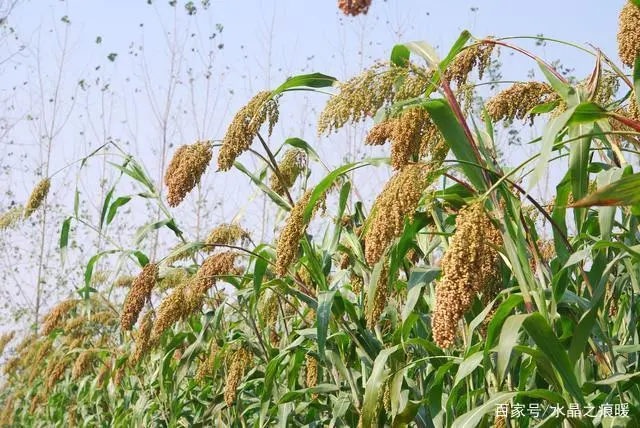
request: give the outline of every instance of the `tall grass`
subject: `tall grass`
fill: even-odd
[[[513,39],[475,38],[465,31],[442,59],[426,41],[394,46],[389,60],[343,83],[319,73],[292,77],[275,90],[259,93],[236,115],[223,139],[186,145],[176,150],[163,179],[168,191],[161,192],[139,161],[110,142],[80,162],[83,169],[93,156],[101,155],[139,190],[133,195],[118,196],[116,187],[105,196],[98,232],[109,225],[132,199],[143,198],[154,203],[161,217],[141,226],[130,248],[113,247],[92,256],[84,268],[85,280],[74,298],[59,303],[45,318],[40,330],[6,352],[1,425],[16,426],[399,426],[439,427],[508,426],[633,426],[640,419],[639,252],[638,229],[640,175],[633,172],[638,159],[640,61],[639,6],[630,1],[622,13],[618,40],[623,63],[634,67],[631,77],[602,51],[570,44],[595,61],[592,74],[575,84]],[[214,158],[221,174],[232,168],[243,172],[283,213],[283,223],[274,242],[255,242],[241,223],[218,225],[203,242],[190,242],[170,209],[189,197]],[[296,137],[271,146],[263,136],[278,119],[278,107],[292,91],[313,91],[324,97],[329,87],[334,92],[319,118],[319,131],[326,133],[374,117],[366,144],[382,146],[390,156],[341,165],[313,184],[310,173],[325,166],[312,145]],[[541,70],[547,82],[520,82],[507,87],[478,110],[464,106],[477,85],[470,77],[478,71],[480,80],[498,49],[514,51],[518,61],[529,61]],[[516,166],[501,158],[494,127],[523,120],[542,131],[529,142],[538,152]],[[386,167],[394,173],[374,201],[358,200],[349,177]],[[182,242],[151,260],[138,245],[164,227]],[[564,172],[549,201],[538,200],[529,192],[551,169]],[[61,226],[59,249],[68,247],[74,224],[85,221],[76,208]],[[119,261],[108,273],[93,270],[102,257]],[[250,156],[259,159],[265,168],[253,172],[241,163]],[[125,265],[137,265],[138,277],[123,276]],[[536,415],[518,412],[524,407],[544,409]],[[597,410],[583,417],[568,409]],[[614,405],[617,414],[596,411]],[[563,414],[551,414],[551,406],[564,409]],[[2,336],[2,348],[14,338]]]

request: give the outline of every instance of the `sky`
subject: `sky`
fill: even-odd
[[[444,55],[464,28],[477,37],[544,36],[585,45],[591,43],[615,59],[617,18],[624,1],[580,0],[553,1],[459,0],[374,0],[368,14],[354,18],[342,16],[334,0],[299,1],[287,0],[212,0],[206,10],[196,0],[197,14],[189,17],[181,0],[172,8],[168,1],[126,0],[22,0],[7,22],[13,30],[0,39],[0,102],[4,104],[0,124],[0,210],[25,199],[41,175],[54,174],[52,199],[58,206],[48,224],[47,254],[51,254],[49,268],[54,271],[59,260],[56,250],[60,222],[71,210],[74,187],[78,183],[88,215],[97,216],[105,190],[117,177],[102,160],[92,160],[78,176],[77,160],[111,138],[141,159],[153,179],[160,182],[160,170],[178,145],[193,143],[196,139],[221,139],[232,116],[257,91],[276,87],[291,75],[321,71],[343,81],[379,60],[387,59],[394,44],[424,39]],[[261,235],[270,236],[280,220],[244,176],[236,172],[221,175],[209,168],[200,197],[190,196],[176,213],[194,240],[219,222],[240,219]],[[345,159],[381,154],[361,145],[369,123],[320,139],[313,128],[327,95],[295,94],[283,97],[281,121],[268,143],[276,147],[288,137],[303,137],[334,167]],[[549,63],[559,58],[580,79],[588,75],[595,64],[592,56],[554,42],[535,47],[535,40],[512,40],[515,44],[532,49]],[[0,269],[17,271],[23,285],[5,283],[2,290],[15,297],[16,304],[29,305],[35,281],[36,264],[26,255],[20,262],[0,263]],[[526,80],[535,63],[505,50],[501,54],[503,80]],[[387,168],[360,172],[355,183],[370,203],[390,174]],[[12,243],[22,255],[34,253],[33,228],[0,237]],[[133,201],[129,206],[136,224],[119,224],[125,241],[146,215],[144,201]],[[516,164],[536,147],[507,147],[506,160]],[[83,273],[81,263],[69,273],[71,285],[76,286]],[[255,169],[260,164],[246,155],[240,160]],[[116,193],[125,194],[132,190],[122,183]],[[77,253],[78,261],[89,254]],[[105,250],[104,242],[95,245]]]

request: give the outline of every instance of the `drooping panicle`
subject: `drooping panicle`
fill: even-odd
[[[121,326],[123,330],[131,330],[146,302],[149,298],[152,290],[155,286],[158,273],[158,265],[154,263],[148,263],[132,283],[130,291],[125,300],[121,316]]]
[[[617,39],[619,56],[622,62],[628,66],[633,67],[636,58],[640,53],[640,8],[632,1],[627,1],[620,13],[619,17]]]
[[[262,125],[267,121],[269,122],[269,136],[278,119],[278,106],[277,97],[272,97],[271,91],[262,91],[255,95],[234,117],[223,139],[221,148],[218,157],[218,166],[221,171],[226,171],[230,169],[238,156],[248,150]]]
[[[390,179],[376,199],[370,224],[365,236],[365,258],[370,265],[375,264],[382,256],[391,243],[403,230],[405,220],[411,217],[417,208],[423,193],[428,184],[428,171],[423,164],[411,164],[399,171]]]
[[[165,173],[164,181],[168,188],[168,192],[167,199],[169,206],[174,207],[180,204],[188,193],[199,183],[203,174],[211,161],[212,155],[211,147],[208,142],[200,141],[194,144],[181,146],[175,153]]]
[[[494,49],[494,45],[490,43],[486,43],[482,44],[478,43],[469,46],[457,54],[445,72],[445,76],[450,80],[455,82],[460,86],[467,82],[468,76],[475,67],[478,71],[479,78],[482,79],[484,72],[490,64],[492,54]]]
[[[270,188],[281,196],[285,195],[286,191],[292,187],[303,170],[306,160],[306,154],[301,150],[293,149],[285,152],[279,164],[278,162],[278,169],[282,177],[282,182],[275,173],[272,173],[270,177]]]
[[[500,268],[498,248],[502,243],[501,234],[489,219],[481,203],[477,202],[462,209],[456,219],[456,231],[450,239],[449,246],[442,259],[442,266],[443,276],[436,288],[436,304],[432,319],[432,329],[435,342],[442,348],[452,345],[455,339],[458,322],[471,306],[476,293],[488,287],[492,287],[499,277]]]
[[[251,359],[251,355],[249,351],[244,348],[240,348],[234,353],[230,367],[227,376],[225,384],[224,397],[227,406],[231,407],[235,401],[237,393],[237,388],[241,381],[244,375],[244,372]]]
[[[289,268],[296,258],[299,242],[303,238],[307,225],[304,221],[304,212],[311,199],[312,190],[308,190],[293,207],[279,236],[276,251],[277,255],[276,268],[276,274],[282,277],[286,275]],[[324,200],[325,194],[315,203],[314,212]]]
[[[486,105],[486,110],[490,118],[494,121],[506,120],[511,121],[516,118],[520,120],[528,118],[532,125],[535,114],[530,113],[530,110],[541,104],[550,102],[560,99],[557,94],[549,84],[541,82],[519,82],[504,90],[488,101]]]
[[[24,217],[25,219],[31,216],[42,204],[46,198],[50,189],[50,184],[51,182],[49,178],[45,178],[38,183],[34,188],[27,201],[24,208]]]
[[[362,14],[366,14],[373,0],[338,0],[338,6],[341,11],[346,15],[355,16]]]

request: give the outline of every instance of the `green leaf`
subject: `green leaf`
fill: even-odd
[[[463,49],[472,35],[467,30],[463,30],[445,58],[439,64],[441,72],[445,70],[448,66],[454,59]]]
[[[630,175],[626,176],[616,181],[577,201],[569,206],[574,207],[609,206],[633,205],[640,202],[640,192],[638,192],[638,186],[640,186],[640,173]]]
[[[136,258],[137,259],[140,266],[140,267],[144,267],[145,266],[149,263],[149,259],[145,254],[140,251],[137,250],[132,253]]]
[[[559,78],[548,69],[546,65],[539,61],[538,60],[538,65],[545,77],[549,82],[552,87],[561,97],[564,101],[569,103],[570,106],[577,104],[577,94],[574,88],[560,80]]]
[[[518,394],[515,392],[499,392],[490,398],[481,405],[469,411],[456,419],[451,426],[451,428],[466,428],[477,427],[485,414],[495,412],[496,406],[507,402]]]
[[[601,119],[607,119],[610,115],[607,110],[592,102],[586,101],[577,105],[573,114],[568,122],[569,125],[577,124],[592,123]],[[581,133],[575,135],[588,135],[590,132],[584,131]]]
[[[67,217],[63,222],[62,224],[59,242],[59,247],[62,251],[68,247],[70,228],[72,217]]]
[[[181,235],[180,231],[177,228],[173,219],[165,219],[160,221],[150,223],[145,225],[138,229],[134,241],[136,244],[140,244],[151,231],[159,229],[165,226],[172,230],[179,238]]]
[[[462,161],[461,167],[465,175],[477,190],[482,190],[486,187],[485,185],[481,167],[478,165],[478,161],[462,127],[455,116],[449,104],[443,99],[435,99],[424,102],[423,105],[426,109],[450,147],[457,160]]]
[[[422,58],[426,61],[429,68],[436,68],[440,62],[440,59],[435,49],[428,43],[424,41],[417,41],[415,42],[409,42],[404,44],[405,48],[409,51],[414,53]],[[393,57],[393,51],[392,53],[392,59]]]
[[[606,207],[598,207],[598,218],[600,229],[600,236],[602,240],[609,240],[613,228],[616,209],[615,207]],[[596,180],[598,188],[602,188],[623,177],[624,170],[621,168],[614,168],[601,172],[597,177]]]
[[[254,294],[255,296],[259,296],[263,279],[267,269],[268,263],[266,259],[262,258],[256,258],[254,270],[253,274]]]
[[[131,200],[131,196],[125,196],[117,198],[114,202],[113,202],[109,208],[109,209],[108,213],[106,217],[106,221],[107,225],[111,223],[115,217],[115,216],[117,212],[118,208],[126,204]]]
[[[320,162],[321,160],[319,156],[312,146],[305,141],[299,138],[289,138],[285,140],[284,144],[303,150],[309,157],[311,159]]]
[[[333,86],[338,80],[330,76],[319,73],[313,73],[311,74],[307,74],[294,76],[288,79],[280,86],[273,91],[272,92],[272,96],[276,95],[289,90],[304,88],[321,88]]]
[[[261,179],[257,177],[244,167],[240,162],[237,161],[233,163],[235,167],[249,177],[253,183],[257,185],[268,197],[280,207],[289,212],[291,208],[288,202],[275,192],[266,185]]]
[[[382,350],[375,359],[371,374],[368,379],[365,387],[364,398],[361,415],[362,419],[362,426],[367,427],[371,427],[376,426],[375,419],[378,401],[378,394],[384,383],[386,378],[385,370],[387,361],[390,356],[398,350],[398,345]]]
[[[569,168],[571,172],[572,194],[576,200],[580,199],[588,192],[589,178],[589,158],[591,139],[585,125],[569,125],[569,138],[575,138],[581,135],[588,135],[572,143],[569,148]],[[586,213],[584,209],[575,209],[574,216],[576,227],[579,230],[582,224]],[[576,116],[575,113],[572,118]]]
[[[409,63],[410,55],[410,51],[406,45],[403,44],[399,44],[394,46],[392,50],[390,59],[393,64],[400,67],[407,67]]]
[[[467,357],[460,363],[453,385],[454,388],[460,382],[472,373],[479,366],[483,359],[483,352],[477,352]]]
[[[103,251],[91,257],[85,269],[84,277],[85,285],[84,289],[80,290],[82,295],[84,299],[88,299],[89,294],[92,276],[95,264],[100,258],[106,255],[115,253],[119,250],[106,250],[108,251]]]
[[[331,384],[320,384],[315,387],[298,390],[294,391],[290,391],[284,394],[278,403],[282,404],[294,401],[299,399],[307,394],[314,394],[312,393],[324,394],[338,391],[339,387],[335,385]]]
[[[501,330],[498,348],[497,363],[498,383],[502,385],[506,372],[512,351],[518,340],[520,328],[527,316],[526,314],[511,315],[505,322]]]
[[[574,106],[569,108],[559,116],[552,119],[547,123],[543,132],[543,136],[539,159],[529,181],[528,190],[531,190],[538,182],[546,172],[554,145],[559,133],[566,125],[573,114],[576,107]]]
[[[562,379],[565,389],[581,404],[585,404],[584,397],[574,373],[569,357],[548,323],[540,313],[534,313],[529,315],[523,324],[524,328],[537,345],[547,356]]]
[[[407,287],[408,288],[406,301],[402,313],[402,321],[406,322],[409,316],[413,311],[422,293],[423,288],[434,280],[440,275],[441,269],[434,267],[427,267],[423,268],[419,267],[413,269],[410,273],[409,279]]]
[[[351,188],[351,183],[347,181],[342,187],[340,191],[338,206],[338,211],[336,217],[338,219],[342,219],[350,192]],[[339,243],[342,231],[342,222],[339,220],[336,222],[332,239],[329,250],[329,254],[333,254],[335,253]]]
[[[321,292],[318,296],[317,323],[317,331],[318,351],[322,361],[325,357],[324,352],[326,339],[328,330],[328,326],[333,302],[336,291],[334,290]]]
[[[611,376],[606,379],[599,381],[593,382],[597,385],[612,385],[616,383],[631,379],[633,378],[640,377],[640,372],[633,373],[621,374],[616,374]]]
[[[511,295],[503,302],[498,307],[487,328],[486,342],[485,349],[485,353],[486,355],[492,346],[496,337],[501,330],[506,319],[514,308],[523,303],[523,297],[518,294]]]
[[[388,163],[388,158],[372,158],[361,161],[344,165],[330,172],[325,178],[318,183],[312,192],[309,202],[304,212],[303,221],[306,225],[309,221],[312,213],[319,199],[333,184],[337,178],[350,172],[356,169],[371,165],[373,166],[377,166],[381,164]]]
[[[104,200],[101,212],[100,223],[101,227],[104,223],[105,217],[112,197],[115,190],[115,186],[113,186],[106,195],[105,200]]]

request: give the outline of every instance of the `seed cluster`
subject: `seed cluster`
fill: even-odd
[[[78,379],[81,377],[91,369],[95,360],[97,356],[95,350],[91,349],[87,349],[80,354],[77,360],[76,360],[72,369],[72,382]]]
[[[379,63],[366,70],[361,74],[339,84],[340,93],[330,98],[319,117],[318,124],[318,135],[329,133],[342,127],[349,122],[356,123],[367,117],[371,117],[384,105],[392,102],[394,98],[394,84],[400,76],[406,75],[407,70],[402,67],[389,66],[383,63]]]
[[[151,343],[156,343],[164,332],[178,321],[187,317],[201,308],[208,290],[215,284],[219,276],[237,273],[234,263],[239,253],[229,251],[215,254],[207,258],[203,263],[195,277],[175,287],[172,293],[162,301],[158,309],[157,317],[151,330]]]
[[[426,111],[421,108],[409,108],[399,117],[384,121],[373,127],[367,136],[365,144],[370,145],[382,145],[388,140],[392,141],[391,156],[392,166],[396,169],[400,169],[409,163],[413,157],[430,155],[433,161],[442,162],[448,149],[444,140]]]
[[[56,328],[61,327],[61,323],[66,316],[70,311],[74,309],[79,302],[79,300],[75,299],[68,299],[61,302],[48,313],[45,317],[43,323],[42,330],[42,334],[46,336],[52,332]]]
[[[377,284],[373,303],[373,307],[370,311],[365,304],[367,325],[372,331],[378,322],[388,302],[389,294],[388,285],[389,279],[388,272],[388,268],[385,264],[379,276]],[[366,300],[364,301],[368,304],[369,298],[365,296]]]
[[[164,275],[159,281],[158,288],[163,291],[171,289],[176,287],[186,282],[190,277],[189,273],[186,269],[180,268],[175,268],[167,271]]]
[[[115,282],[115,286],[118,288],[130,288],[132,284],[135,279],[135,276],[133,276],[125,275],[118,278]]]
[[[249,149],[261,126],[267,121],[269,122],[269,136],[271,134],[279,115],[277,98],[271,98],[271,91],[262,91],[255,95],[234,117],[223,139],[217,162],[219,170],[224,171],[229,170],[238,156]]]
[[[163,332],[175,323],[186,316],[188,312],[188,307],[185,294],[186,284],[176,287],[169,296],[162,300],[157,312],[157,316],[152,328],[150,341],[154,343],[158,341]]]
[[[454,343],[458,322],[466,311],[471,307],[475,293],[493,285],[499,273],[499,254],[495,247],[499,247],[502,243],[501,235],[486,215],[483,206],[478,202],[461,210],[456,219],[456,231],[449,241],[449,246],[442,259],[443,278],[436,288],[436,303],[432,321],[432,329],[435,342],[443,349]]]
[[[489,101],[486,105],[486,109],[489,116],[493,121],[497,121],[504,120],[511,121],[515,118],[521,120],[528,118],[532,125],[535,114],[530,113],[531,109],[541,104],[557,100],[558,96],[549,84],[540,82],[519,82],[501,92]]]
[[[139,329],[135,338],[135,352],[132,359],[132,364],[135,365],[143,358],[152,346],[151,335],[153,324],[153,311],[149,310],[145,314],[142,319]]]
[[[20,206],[16,206],[3,213],[0,214],[0,231],[11,229],[15,227],[19,223],[23,216],[24,208]]]
[[[346,15],[355,16],[362,14],[366,14],[373,0],[338,0],[338,6],[341,11]]]
[[[628,1],[623,8],[619,16],[619,24],[617,36],[618,47],[618,51],[620,58],[625,65],[632,67],[636,58],[640,53],[640,8],[635,5],[633,1]]]
[[[198,368],[196,376],[197,380],[203,381],[205,377],[214,375],[215,363],[215,359],[218,353],[219,349],[218,345],[215,339],[212,339],[209,348],[209,352],[205,360],[204,359]]]
[[[399,171],[390,179],[376,199],[373,210],[371,222],[364,238],[365,242],[365,257],[367,262],[372,265],[379,261],[389,245],[403,231],[405,219],[410,218],[418,207],[419,202],[428,182],[428,174],[423,165],[411,164]]]
[[[277,255],[276,268],[276,274],[281,277],[286,276],[289,268],[297,257],[299,241],[303,238],[307,225],[303,220],[305,210],[311,199],[312,190],[308,190],[294,206],[291,211],[282,230],[277,243],[276,251]],[[317,201],[314,212],[324,200],[325,194]]]
[[[241,348],[234,353],[225,384],[224,397],[227,406],[231,407],[235,401],[237,392],[237,388],[243,378],[245,369],[251,360],[251,353],[244,348]]]
[[[280,163],[278,163],[278,169],[282,177],[282,183],[274,172],[270,177],[270,186],[273,191],[282,196],[285,195],[286,191],[292,187],[303,170],[306,163],[306,155],[304,151],[296,149],[292,149],[285,152]]]
[[[221,224],[214,228],[209,234],[205,242],[207,245],[214,246],[218,244],[225,245],[233,245],[241,241],[249,240],[250,236],[249,233],[236,223],[226,223],[225,224]],[[212,251],[215,247],[211,247]]]
[[[313,355],[307,354],[306,357],[305,378],[306,388],[313,388],[317,386],[318,378],[318,361]],[[318,394],[315,392],[311,398],[316,399]]]
[[[61,361],[57,361],[53,367],[50,371],[48,369],[49,375],[47,381],[47,387],[50,391],[55,385],[63,376],[67,366],[68,360],[63,358]]]
[[[10,332],[8,333],[2,334],[0,337],[0,357],[1,357],[8,343],[12,341],[15,336],[15,332]]]
[[[96,377],[96,385],[99,389],[103,387],[111,370],[111,369],[112,361],[103,363]]]
[[[211,147],[209,142],[203,142],[199,141],[194,144],[181,146],[175,153],[165,173],[164,181],[168,188],[168,192],[167,199],[169,206],[174,207],[180,204],[188,193],[199,183],[202,176],[211,161],[212,155]]]
[[[121,328],[124,330],[131,330],[133,326],[136,322],[141,311],[144,306],[146,301],[150,298],[151,292],[156,283],[158,272],[158,268],[157,264],[149,263],[143,269],[133,282],[130,291],[125,300],[121,317]]]
[[[43,202],[46,198],[50,189],[50,178],[45,178],[38,183],[32,191],[25,205],[24,210],[24,217],[25,219],[29,217],[41,206]]]
[[[467,81],[469,75],[473,69],[477,67],[479,78],[482,79],[484,72],[491,62],[491,56],[494,48],[494,44],[474,44],[461,51],[453,60],[445,72],[445,76],[450,80],[456,82],[459,87]]]

